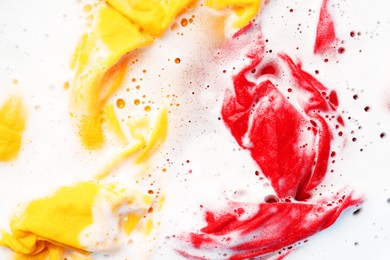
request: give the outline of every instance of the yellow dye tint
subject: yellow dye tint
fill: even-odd
[[[124,160],[130,157],[138,152],[145,146],[145,142],[139,142],[132,146],[126,148],[121,152],[114,157],[110,162],[105,165],[102,169],[95,177],[98,181],[106,177]]]
[[[129,145],[111,159],[94,178],[99,180],[103,179],[109,175],[123,160],[127,159],[136,154],[139,154],[135,160],[136,163],[142,163],[146,161],[154,151],[158,149],[165,140],[167,135],[168,125],[168,120],[167,109],[163,108],[160,112],[156,120],[153,130],[151,130],[149,120],[145,118],[136,120],[134,120],[128,124],[130,133],[137,143]],[[112,128],[119,138],[123,138],[128,143],[129,143],[122,131],[120,127],[119,122],[117,119],[112,105],[106,105],[105,112],[107,114],[108,122],[113,121],[110,123]]]
[[[130,234],[135,228],[142,218],[142,214],[136,213],[132,213],[128,215],[126,221],[124,225],[124,229],[126,234]]]
[[[107,119],[107,122],[109,126],[109,128],[123,144],[127,145],[128,143],[127,139],[124,133],[123,132],[118,119],[115,112],[114,106],[111,104],[106,104],[104,108],[104,113]]]
[[[0,161],[9,161],[17,157],[22,143],[22,134],[25,129],[26,119],[26,113],[25,108],[20,97],[12,96],[0,107]]]
[[[2,232],[2,237],[0,240],[0,245],[8,247],[17,252],[16,259],[46,259],[46,257],[55,260],[60,259],[63,255],[63,249],[72,249],[80,251],[90,251],[88,247],[83,246],[79,238],[81,233],[88,227],[93,224],[93,207],[103,199],[105,203],[108,202],[113,212],[126,202],[127,198],[113,189],[115,187],[104,186],[96,183],[82,182],[71,186],[63,187],[58,190],[51,196],[30,202],[24,210],[16,214],[12,217],[10,225],[11,229],[11,233]],[[144,203],[141,198],[137,202]]]
[[[156,206],[158,211],[161,211],[163,207],[163,206],[165,203],[165,196],[162,196],[160,200],[158,201]]]
[[[168,112],[166,108],[162,108],[159,114],[152,132],[146,146],[138,157],[137,156],[136,162],[139,163],[145,162],[155,150],[157,150],[160,146],[165,140],[167,135],[168,127]]]
[[[260,6],[260,0],[206,0],[206,5],[213,9],[220,10],[227,9],[225,8],[229,7],[234,10],[234,11],[237,16],[236,20],[232,23],[235,28],[241,28],[247,25],[257,14],[259,10]]]
[[[147,237],[151,232],[153,230],[154,224],[152,219],[148,219],[145,225],[144,232],[144,233]]]

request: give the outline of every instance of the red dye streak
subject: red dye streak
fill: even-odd
[[[336,40],[335,28],[333,20],[331,16],[328,11],[327,5],[329,0],[323,0],[322,5],[320,11],[319,22],[318,20],[317,30],[314,49],[314,54],[324,54],[334,49]]]
[[[331,142],[334,136],[325,118],[336,118],[339,125],[344,126],[343,118],[336,111],[339,104],[336,92],[330,91],[310,74],[302,70],[300,65],[296,65],[290,57],[285,54],[274,55],[273,63],[262,64],[265,51],[261,37],[247,55],[250,63],[233,77],[234,90],[227,90],[222,109],[222,118],[239,145],[250,152],[252,157],[269,180],[276,194],[265,197],[265,202],[260,204],[229,202],[229,209],[219,212],[206,211],[205,216],[206,226],[196,233],[190,233],[189,237],[194,248],[212,250],[229,250],[229,259],[246,259],[271,254],[274,258],[279,250],[302,240],[332,225],[346,208],[361,203],[362,198],[352,199],[352,192],[340,191],[331,195],[322,194],[321,199],[313,199],[312,192],[322,181],[327,171],[330,156]],[[261,81],[256,83],[249,80],[246,75],[253,77],[253,71],[260,71],[255,77],[265,76]],[[321,9],[320,22],[325,19],[327,1],[324,1]],[[286,98],[277,87],[282,86],[288,90],[290,99]],[[282,259],[294,249],[288,247],[277,259]],[[237,210],[242,208],[242,212],[255,212],[243,217]],[[276,74],[275,68],[279,68],[283,73]]]

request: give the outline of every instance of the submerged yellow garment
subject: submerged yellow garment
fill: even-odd
[[[3,105],[0,109],[0,161],[8,161],[14,159],[18,154],[21,146],[22,140],[22,134],[25,128],[26,116],[25,108],[23,106],[21,97],[11,96]]]
[[[18,254],[16,259],[27,259],[33,255],[36,260],[48,256],[54,260],[58,256],[62,256],[64,249],[72,249],[82,251],[94,252],[99,246],[98,243],[94,244],[83,242],[84,237],[92,236],[92,240],[100,234],[91,234],[85,233],[88,228],[94,225],[106,225],[111,220],[105,218],[108,214],[103,214],[96,218],[101,221],[98,223],[94,223],[96,216],[104,205],[109,205],[109,209],[112,213],[117,215],[117,223],[119,226],[119,221],[118,208],[123,205],[136,203],[139,211],[139,205],[144,205],[141,211],[146,212],[150,205],[151,201],[145,198],[139,199],[135,196],[127,197],[110,186],[87,182],[82,182],[71,186],[63,187],[56,191],[52,196],[30,202],[27,206],[24,211],[14,215],[11,220],[11,233],[2,232],[2,236],[0,240],[0,244],[10,248]],[[109,244],[114,241],[105,241],[105,247],[109,249]],[[132,219],[138,222],[140,219]],[[95,239],[99,242],[99,237]],[[137,223],[131,223],[135,226]]]
[[[93,30],[88,34],[83,36],[76,51],[72,65],[77,67],[76,73],[72,88],[71,101],[71,111],[78,123],[79,133],[83,145],[88,148],[98,148],[103,144],[104,140],[101,125],[101,113],[107,99],[120,85],[124,76],[123,70],[124,64],[118,68],[114,67],[126,53],[153,43],[153,37],[162,34],[167,28],[173,19],[194,0],[150,1],[146,0],[132,1],[109,0],[107,5],[103,5],[99,10],[96,24]]]

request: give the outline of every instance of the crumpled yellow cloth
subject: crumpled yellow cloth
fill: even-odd
[[[81,182],[71,186],[66,186],[57,190],[53,195],[30,202],[25,208],[13,216],[10,223],[11,233],[3,231],[0,240],[0,245],[10,248],[18,254],[17,259],[28,259],[32,256],[36,259],[45,259],[49,256],[53,260],[62,255],[65,249],[69,249],[84,252],[106,252],[115,247],[116,239],[118,234],[111,234],[108,240],[106,234],[100,234],[99,230],[108,230],[117,228],[122,231],[126,225],[136,226],[141,217],[137,218],[132,217],[136,215],[141,216],[147,212],[153,200],[149,195],[143,195],[136,193],[130,195],[121,190],[116,189],[114,185],[106,185],[90,182]],[[136,223],[126,223],[128,220]],[[126,219],[130,215],[131,219]]]
[[[166,1],[138,0],[129,1],[119,0],[106,0],[107,4],[100,7],[95,27],[90,33],[83,36],[76,51],[72,65],[76,68],[76,75],[72,85],[71,102],[71,112],[77,123],[82,144],[86,147],[92,149],[101,147],[104,141],[101,125],[101,113],[107,99],[116,91],[123,79],[124,75],[121,70],[125,65],[114,67],[126,53],[151,44],[155,36],[161,35],[167,28],[173,19],[187,6],[195,0],[176,0]]]
[[[26,113],[25,109],[23,105],[22,98],[17,96],[11,96],[5,102],[0,109],[0,161],[9,161],[15,158],[19,153],[22,142],[22,134],[25,128],[26,120]]]

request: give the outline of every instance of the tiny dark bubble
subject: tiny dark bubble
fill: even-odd
[[[354,245],[357,246],[360,244],[357,242],[355,242]]]
[[[358,95],[356,93],[354,96],[353,94],[353,99],[356,100],[358,99]]]
[[[368,107],[367,105],[364,109],[365,112],[368,112],[370,109],[369,105]]]
[[[383,132],[380,134],[380,138],[384,138],[386,135],[387,134]]]
[[[338,50],[339,55],[340,54],[343,54],[345,52],[345,48],[344,47],[340,47]]]
[[[390,198],[388,198],[387,200],[387,204],[388,202],[390,205]]]
[[[356,210],[353,212],[353,215],[357,215],[361,212],[362,208],[360,208]]]
[[[265,202],[268,203],[275,203],[279,202],[279,199],[274,195],[267,195],[264,199]]]

